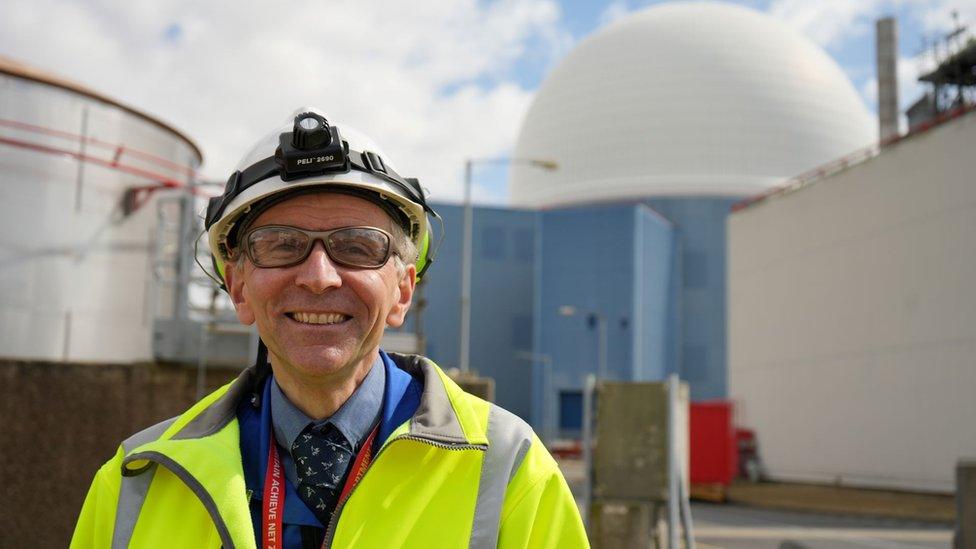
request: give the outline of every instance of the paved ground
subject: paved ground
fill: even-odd
[[[691,507],[696,541],[700,549],[719,547],[733,549],[818,549],[877,548],[894,549],[917,548],[950,548],[952,540],[952,530],[950,525],[901,519],[882,519],[765,509],[732,504],[712,504],[694,502]]]
[[[739,482],[729,488],[728,497],[732,502],[761,507],[800,511],[808,511],[828,514],[909,519],[951,524],[955,522],[955,500],[953,495],[926,494],[872,489],[861,489],[837,486],[774,482],[751,483]]]
[[[730,494],[748,503],[736,502],[721,504],[692,502],[692,514],[696,543],[699,549],[861,549],[951,548],[952,542],[952,511],[945,496],[932,497],[907,494],[768,483],[764,485],[744,486]],[[579,496],[583,478],[583,468],[578,460],[560,460],[560,465],[573,491]]]

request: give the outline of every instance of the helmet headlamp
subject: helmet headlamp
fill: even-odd
[[[227,206],[237,196],[252,185],[269,178],[277,176],[287,182],[325,174],[346,173],[352,170],[365,172],[395,185],[411,200],[421,205],[427,213],[434,213],[426,202],[426,198],[418,180],[414,178],[403,178],[387,165],[374,152],[351,150],[348,145],[341,137],[337,128],[329,125],[325,118],[313,111],[296,115],[292,132],[280,133],[279,146],[272,157],[265,158],[240,171],[235,171],[228,180],[223,195],[209,199],[204,227],[208,229],[221,218]],[[409,233],[413,234],[415,227],[406,227]]]
[[[331,168],[341,168],[345,171],[346,158],[338,128],[330,126],[325,118],[318,114],[309,112],[300,114],[295,117],[293,131],[280,134],[279,145],[274,157],[282,169],[281,178],[286,181],[323,173]]]

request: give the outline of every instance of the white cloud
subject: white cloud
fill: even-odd
[[[630,12],[625,2],[620,0],[616,0],[607,5],[598,17],[598,26],[601,27],[609,25],[628,15]]]
[[[823,47],[832,47],[851,37],[873,31],[873,21],[882,3],[881,0],[773,0],[768,9],[769,14],[782,20]]]
[[[487,4],[473,0],[426,0],[422,2],[297,1],[288,3],[218,1],[150,3],[101,0],[82,4],[66,0],[8,0],[0,6],[0,53],[80,82],[170,122],[199,142],[207,158],[203,171],[205,177],[223,180],[249,144],[281,123],[292,110],[308,104],[320,107],[336,120],[345,121],[372,135],[406,175],[418,175],[438,200],[459,198],[463,158],[504,155],[510,148],[533,93],[508,80],[514,66],[524,55],[537,55],[539,47],[560,50],[569,40],[559,26],[560,12],[555,0],[500,0]]]
[[[482,183],[474,182],[472,186],[472,200],[477,203],[489,206],[504,206],[508,205],[509,199],[508,188],[498,185],[487,185]]]
[[[953,12],[957,12],[961,24],[968,25],[971,31],[976,30],[976,0],[931,0],[922,4],[925,8],[920,17],[924,31],[932,33],[944,33],[955,28],[955,22],[953,18]]]
[[[931,65],[924,54],[914,57],[899,57],[897,64],[899,110],[903,111],[917,100],[928,87],[924,84],[918,81],[918,77],[929,69]],[[868,107],[876,112],[878,98],[877,79],[875,75],[865,81],[860,91]]]
[[[920,21],[923,32],[940,35],[954,28],[952,13],[956,10],[962,23],[976,28],[976,0],[772,0],[767,10],[770,14],[782,20],[824,47],[830,48],[839,46],[849,39],[873,34],[874,21],[879,17],[899,13],[909,16]]]

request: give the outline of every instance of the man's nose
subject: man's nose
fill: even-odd
[[[322,242],[318,239],[313,245],[308,257],[296,267],[300,270],[296,276],[296,285],[306,288],[314,293],[321,293],[331,288],[341,286],[341,279],[335,265],[329,257]]]

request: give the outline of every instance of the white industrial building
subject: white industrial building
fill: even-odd
[[[168,124],[99,93],[50,74],[0,56],[0,195],[3,204],[0,219],[0,357],[46,361],[127,363],[153,360],[154,317],[174,315],[174,304],[187,301],[178,297],[176,249],[179,243],[180,202],[172,202],[168,217],[158,191],[187,186],[202,158],[194,142]],[[188,273],[187,264],[178,268]]]
[[[884,147],[877,156],[809,184],[771,195],[734,212],[728,223],[728,349],[730,396],[737,401],[740,423],[756,430],[768,474],[775,479],[932,491],[953,491],[956,460],[976,457],[976,154],[976,112],[971,109],[958,117]]]

